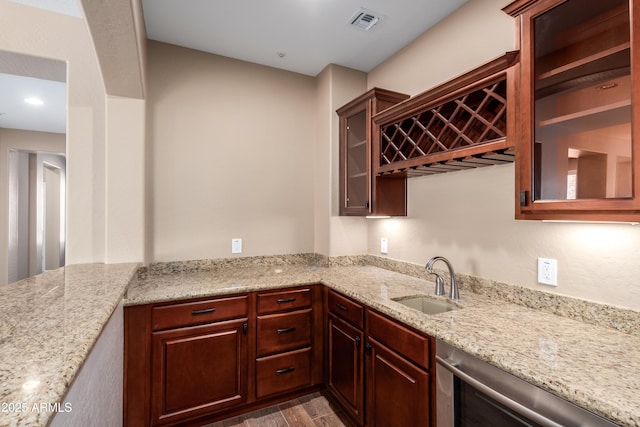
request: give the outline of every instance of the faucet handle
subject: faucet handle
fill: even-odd
[[[435,295],[440,296],[444,295],[444,281],[440,275],[435,273],[432,273],[436,275],[436,280]]]

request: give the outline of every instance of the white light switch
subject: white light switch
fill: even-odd
[[[242,253],[242,239],[240,238],[233,238],[232,241],[232,246],[231,244],[232,252],[233,254],[237,254]]]

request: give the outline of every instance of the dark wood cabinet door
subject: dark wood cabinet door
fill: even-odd
[[[355,419],[362,425],[364,421],[363,400],[363,332],[351,326],[331,313],[328,322],[328,387],[351,415]]]
[[[247,399],[247,336],[245,329],[247,318],[236,320],[157,332],[152,333],[152,358],[151,411],[153,424],[162,424],[184,420],[224,409],[243,402]]]
[[[369,337],[367,353],[367,425],[382,427],[386,426],[421,427],[428,427],[430,421],[429,374],[411,363],[375,340]]]

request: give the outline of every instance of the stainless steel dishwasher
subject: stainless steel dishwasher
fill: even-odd
[[[480,427],[551,426],[555,427],[588,426],[617,426],[617,425],[572,403],[474,357],[438,339],[436,345],[437,419],[437,427]]]

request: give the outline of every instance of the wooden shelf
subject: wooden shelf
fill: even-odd
[[[349,175],[349,179],[364,178],[368,177],[367,176],[367,172],[364,172],[360,173]]]
[[[367,140],[362,140],[348,145],[349,150],[350,149],[354,149],[357,148],[362,147],[366,148]]]
[[[631,100],[627,100],[607,105],[605,105],[589,109],[566,115],[554,117],[554,118],[537,122],[535,126],[540,127],[553,125],[578,121],[590,121],[596,116],[608,113],[614,113],[618,115],[620,109],[631,106]]]
[[[596,61],[613,57],[614,54],[630,49],[630,42],[626,42],[582,58],[547,71],[536,76],[536,80],[544,80],[560,74],[566,73],[574,69],[588,65]]]

